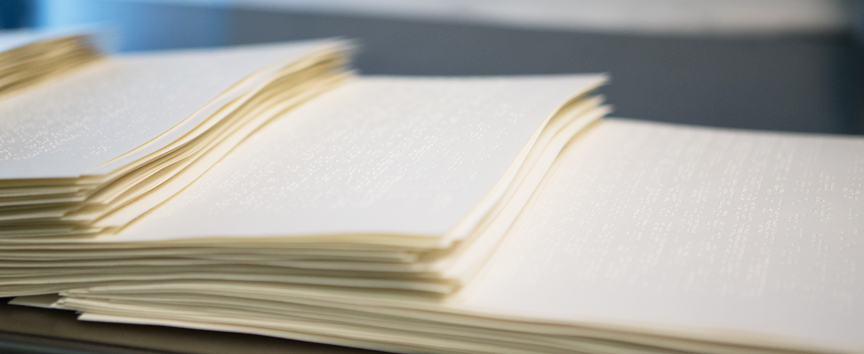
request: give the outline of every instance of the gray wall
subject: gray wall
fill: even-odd
[[[612,83],[602,90],[616,109],[615,115],[654,120],[726,127],[836,133],[853,131],[855,118],[850,104],[853,84],[851,55],[854,42],[849,34],[835,34],[755,37],[641,36],[511,28],[398,20],[281,13],[236,9],[229,17],[229,43],[235,44],[336,36],[360,39],[363,48],[355,63],[365,74],[432,75],[490,75],[606,72],[611,74]]]

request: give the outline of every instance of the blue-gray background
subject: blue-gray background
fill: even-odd
[[[554,30],[446,21],[401,19],[370,15],[347,15],[178,3],[104,0],[0,0],[0,27],[57,26],[97,22],[110,23],[117,27],[122,37],[120,51],[216,46],[339,36],[358,39],[362,45],[355,64],[364,74],[434,75],[499,75],[593,72],[610,72],[613,82],[602,91],[616,108],[615,116],[724,127],[829,133],[864,134],[864,65],[861,31],[852,26],[845,30],[809,33],[803,32],[762,35],[693,35],[622,33],[585,30]]]

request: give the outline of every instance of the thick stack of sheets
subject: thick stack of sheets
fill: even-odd
[[[250,333],[402,352],[467,353],[683,353],[862,352],[863,283],[854,281],[864,249],[861,240],[861,172],[864,167],[864,140],[856,138],[809,136],[715,130],[607,118],[582,132],[564,149],[501,244],[478,274],[449,297],[423,296],[415,292],[350,289],[346,287],[298,285],[260,279],[154,280],[65,291],[60,302],[55,296],[19,299],[21,303],[82,311],[82,320],[151,324]]]
[[[583,94],[603,82],[602,76],[573,76],[556,78],[488,79],[433,79],[375,78],[355,79],[272,121],[181,193],[120,230],[93,237],[16,237],[3,239],[4,277],[0,278],[5,294],[40,293],[107,282],[157,279],[257,279],[281,282],[415,290],[446,294],[452,292],[483,263],[527,201],[563,146],[578,132],[609,111],[595,98]],[[501,111],[500,102],[507,101],[506,111]]]
[[[167,199],[193,181],[246,137],[277,115],[321,93],[347,77],[344,68],[347,47],[341,42],[311,42],[301,44],[235,49],[130,55],[108,58],[51,81],[6,95],[0,102],[0,153],[4,157],[0,164],[0,238],[24,240],[96,235],[120,228]]]
[[[278,282],[405,290],[450,294],[481,266],[520,211],[561,149],[575,134],[608,112],[599,99],[586,94],[606,80],[602,75],[514,78],[377,78],[349,79],[343,71],[345,44],[331,41],[279,46],[137,55],[113,58],[68,77],[6,98],[0,105],[5,117],[3,175],[4,203],[0,279],[3,295],[41,294],[76,287],[155,279],[258,279]],[[239,143],[263,126],[249,141]]]
[[[728,131],[601,118],[610,111],[591,91],[606,81],[603,75],[459,78],[356,77],[344,71],[346,43],[320,40],[301,44],[118,57],[0,99],[0,142],[3,203],[0,237],[0,295],[21,296],[12,303],[77,310],[85,320],[152,324],[250,333],[401,352],[482,353],[727,353],[864,351],[864,283],[856,281],[864,244],[861,217],[864,212],[863,139]]]

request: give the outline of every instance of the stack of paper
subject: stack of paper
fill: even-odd
[[[864,139],[717,130],[602,118],[610,109],[589,92],[606,81],[603,75],[465,78],[348,77],[340,72],[345,45],[337,42],[313,42],[297,45],[200,52],[153,54],[108,60],[113,63],[137,63],[136,71],[120,64],[103,77],[87,71],[0,100],[0,134],[4,198],[0,244],[0,295],[26,295],[13,303],[78,310],[84,320],[153,324],[250,333],[401,352],[484,353],[727,353],[864,351],[864,282],[858,281],[864,249]],[[138,85],[126,85],[132,77],[148,77]],[[72,100],[71,87],[85,93]]]
[[[3,273],[0,278],[4,294],[42,293],[108,282],[160,279],[256,279],[276,282],[419,290],[444,294],[452,292],[483,263],[522,208],[562,148],[576,133],[609,111],[598,98],[584,95],[605,80],[601,75],[551,77],[449,79],[373,78],[355,79],[273,120],[181,193],[119,231],[87,238],[19,237],[2,238]]]
[[[298,286],[258,279],[224,280],[152,281],[65,291],[66,297],[50,306],[83,311],[82,320],[163,325],[250,333],[402,352],[503,353],[685,353],[864,352],[864,283],[857,280],[864,248],[862,238],[864,139],[729,131],[610,119],[590,127],[567,146],[482,272],[449,298],[424,297],[404,292],[361,291],[329,286]],[[55,298],[36,298],[19,301],[51,304]]]
[[[346,47],[342,42],[323,41],[286,45],[119,56],[103,60],[58,78],[2,97],[0,106],[0,237],[7,239],[45,239],[78,236],[90,236],[120,228],[184,188],[249,135],[277,115],[325,91],[346,78],[344,70]]]
[[[142,55],[121,57],[1,101],[5,119],[4,201],[0,280],[3,295],[38,294],[85,286],[154,279],[256,279],[283,282],[451,293],[476,271],[496,246],[564,145],[579,131],[608,112],[599,99],[586,94],[606,80],[600,75],[550,77],[449,79],[373,78],[346,80],[341,70],[345,45],[338,42],[316,42],[298,45]],[[269,122],[264,129],[230,153],[246,137]],[[306,102],[326,90],[327,94]]]

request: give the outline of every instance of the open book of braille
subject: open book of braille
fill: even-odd
[[[32,68],[13,88],[0,93],[0,296],[20,296],[11,303],[79,311],[82,320],[158,325],[240,332],[398,352],[468,353],[682,353],[864,352],[864,142],[863,138],[700,128],[604,117],[611,111],[593,91],[607,80],[600,74],[505,77],[360,77],[350,70],[351,43],[339,40],[104,56],[82,36],[18,41],[1,55],[0,75],[16,75],[15,66]]]

